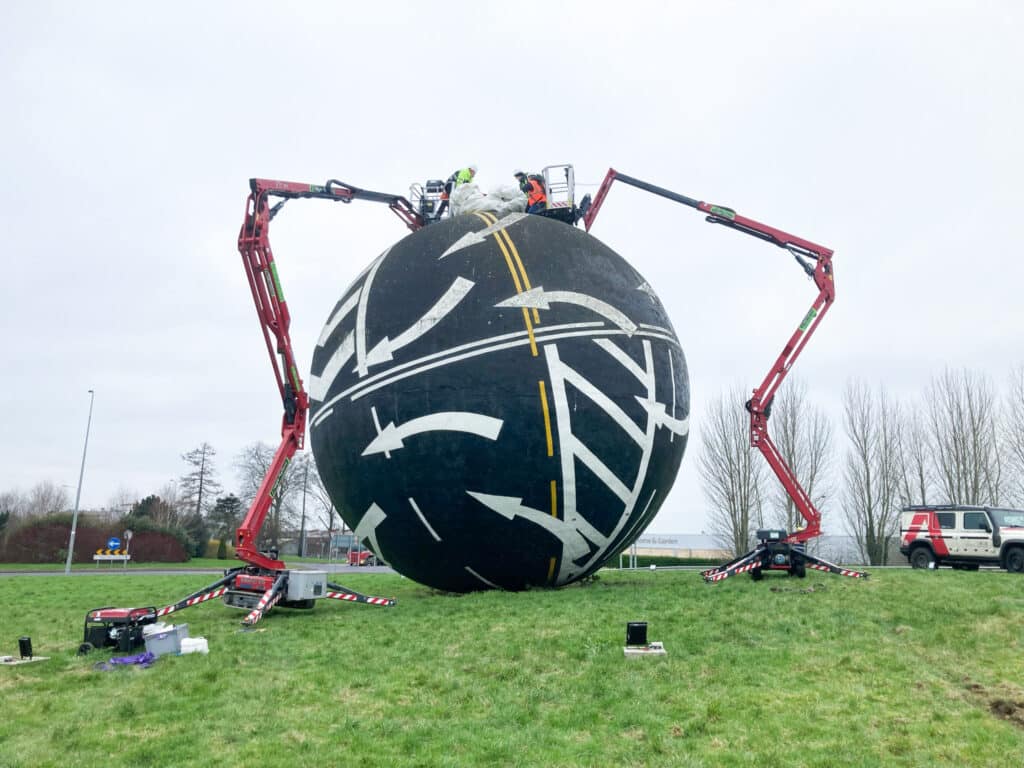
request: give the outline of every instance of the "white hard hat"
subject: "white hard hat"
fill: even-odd
[[[516,176],[525,175],[524,171],[518,168],[516,170],[515,168],[513,175]]]
[[[478,169],[476,164],[470,164],[468,167],[469,170],[475,173],[476,173]]]

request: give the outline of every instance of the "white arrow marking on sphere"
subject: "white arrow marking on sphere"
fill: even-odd
[[[659,427],[664,427],[668,429],[673,433],[682,436],[688,434],[689,428],[689,421],[688,417],[681,419],[674,418],[667,413],[665,404],[657,401],[636,396],[638,403],[648,412],[649,416],[655,423]]]
[[[360,295],[357,312],[356,323],[356,340],[355,347],[357,362],[357,370],[361,378],[368,373],[366,362],[366,320],[370,288],[377,271],[390,250],[389,248],[368,271]]]
[[[590,553],[590,546],[587,540],[578,530],[568,523],[540,510],[528,507],[522,504],[522,499],[517,497],[485,494],[467,491],[469,495],[508,520],[520,517],[530,521],[543,528],[557,537],[563,544],[563,561],[573,561]]]
[[[637,290],[641,291],[647,294],[652,303],[657,303],[658,301],[657,297],[652,288],[648,282],[644,281],[638,287],[637,285]]]
[[[444,252],[440,255],[439,259],[445,258],[453,253],[473,245],[479,244],[484,242],[488,236],[508,227],[526,217],[529,214],[521,213],[511,213],[487,228],[479,231],[466,233],[461,237]]]
[[[311,398],[316,401],[323,401],[335,379],[345,364],[351,357],[354,351],[354,333],[349,332],[338,347],[333,353],[319,376],[311,375],[310,379],[309,390]]]
[[[360,299],[361,289],[354,292],[338,309],[329,319],[317,341],[317,346],[322,347],[325,345],[328,339],[338,325],[357,305]]]
[[[442,297],[419,319],[406,330],[392,340],[386,336],[366,355],[365,364],[369,366],[392,360],[394,352],[412,342],[429,331],[442,319],[454,309],[475,285],[473,281],[458,276]]]
[[[474,434],[492,440],[496,440],[503,424],[503,420],[470,412],[441,412],[417,418],[396,427],[392,421],[371,441],[362,453],[363,456],[397,450],[404,447],[404,438],[430,431],[456,431]]]
[[[376,534],[377,527],[386,519],[386,514],[376,503],[372,503],[354,530],[354,534],[359,541],[369,540],[369,547],[377,556],[382,556]]]
[[[530,290],[523,292],[495,305],[497,307],[520,307],[537,308],[546,310],[550,308],[550,303],[569,303],[585,307],[604,317],[625,332],[627,336],[631,336],[638,330],[638,326],[622,312],[604,301],[582,293],[567,291],[545,291],[541,285]]]
[[[483,583],[491,587],[491,588],[501,590],[501,586],[485,578],[469,566],[464,566],[465,571],[466,571]]]
[[[672,349],[668,348],[668,355],[670,378],[672,393],[672,406],[671,411],[675,414],[676,408],[676,393],[674,369]],[[674,441],[674,432],[670,436],[670,441]]]
[[[441,538],[429,523],[413,498],[409,496],[408,500],[415,513],[428,531],[435,540],[440,542]]]
[[[607,338],[593,339],[595,344],[603,349],[632,374],[641,384],[648,385],[649,383],[650,375],[644,370],[623,350],[614,342]]]
[[[380,421],[375,406],[371,405],[370,408],[371,413],[375,431],[379,435],[381,431]],[[384,450],[385,458],[391,459],[390,453],[388,450]]]

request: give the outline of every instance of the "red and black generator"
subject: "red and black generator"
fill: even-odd
[[[144,644],[143,629],[145,625],[155,623],[157,619],[157,611],[155,607],[130,608],[105,607],[92,610],[87,613],[84,625],[83,645],[88,644],[95,648],[113,647],[122,652],[128,652]]]

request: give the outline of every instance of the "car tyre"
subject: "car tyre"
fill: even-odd
[[[1005,557],[1005,567],[1008,572],[1015,573],[1024,573],[1024,548],[1020,547],[1013,547],[1007,550]]]
[[[918,547],[911,552],[910,559],[911,568],[920,569],[934,568],[936,560],[931,550],[926,547]]]

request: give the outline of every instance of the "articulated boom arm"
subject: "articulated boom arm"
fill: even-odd
[[[423,226],[422,218],[404,197],[364,190],[334,180],[318,185],[260,179],[251,179],[245,215],[237,242],[284,408],[281,431],[282,439],[250,508],[236,534],[236,551],[239,558],[254,565],[273,570],[284,569],[284,562],[265,555],[257,550],[257,538],[277,492],[278,482],[296,452],[303,447],[309,399],[299,375],[289,334],[290,314],[284,297],[269,241],[269,223],[288,199],[317,198],[349,203],[356,198],[387,204],[413,232]],[[269,197],[281,198],[272,207],[269,203]]]
[[[833,251],[811,242],[745,217],[726,207],[714,205],[681,195],[609,169],[583,220],[588,232],[612,184],[616,180],[683,204],[707,214],[706,220],[746,233],[789,251],[806,274],[814,280],[819,292],[811,307],[746,406],[751,415],[750,435],[751,445],[761,451],[806,522],[806,526],[790,534],[786,541],[793,543],[802,543],[820,534],[821,515],[768,434],[767,423],[775,393],[834,300],[835,292],[831,259]]]

